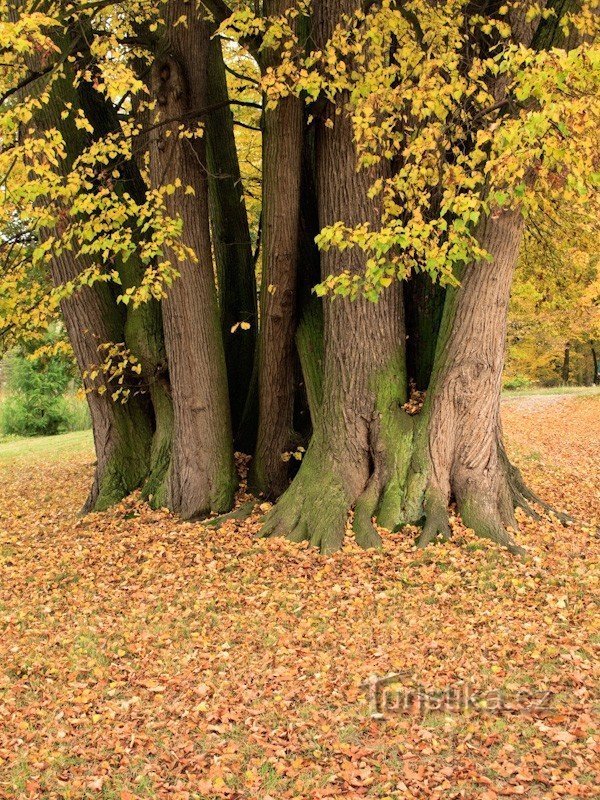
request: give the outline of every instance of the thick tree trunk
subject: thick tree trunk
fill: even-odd
[[[427,544],[439,535],[448,534],[448,503],[454,498],[465,523],[479,534],[518,551],[505,527],[515,527],[514,500],[502,444],[499,410],[505,349],[507,315],[511,283],[522,237],[523,223],[519,212],[505,212],[496,217],[490,216],[481,224],[478,237],[481,244],[492,256],[494,262],[480,261],[466,267],[459,288],[448,289],[432,378],[426,402],[418,420],[411,476],[409,481],[403,522],[424,522],[421,544]]]
[[[599,370],[598,357],[596,349],[594,345],[591,345],[591,350],[593,370],[593,378],[592,380],[594,386],[600,383],[600,375]]]
[[[91,416],[96,456],[95,476],[83,512],[107,509],[142,484],[149,471],[152,430],[152,418],[149,406],[141,397],[135,395],[125,404],[111,399],[113,388],[99,370],[97,379],[83,379]],[[81,373],[92,371],[105,357],[98,350],[100,345],[125,342],[126,317],[124,308],[118,308],[110,288],[105,283],[97,283],[92,286],[79,289],[60,303],[65,325]],[[61,166],[63,174],[67,175],[89,142],[86,135],[74,125],[72,116],[63,121],[61,116],[68,102],[74,111],[80,107],[81,98],[75,87],[74,76],[68,72],[54,84],[47,103],[41,104],[34,123],[41,131],[57,127],[62,131],[67,156]],[[76,257],[71,250],[64,250],[51,261],[50,270],[54,286],[76,281],[81,272],[94,266],[89,259]],[[33,88],[33,92],[42,92],[47,82],[42,78]],[[66,50],[70,43],[65,37],[61,43]]]
[[[133,304],[127,305],[123,312],[125,316],[124,341],[141,366],[141,376],[149,390],[154,420],[154,431],[148,473],[143,489],[143,496],[155,506],[160,507],[166,503],[166,482],[171,453],[173,422],[173,412],[163,331],[161,306],[157,300],[150,299],[137,307]],[[120,131],[120,123],[114,107],[87,80],[81,80],[76,89],[82,110],[93,128],[95,139],[100,139]],[[140,205],[145,201],[147,189],[138,165],[133,161],[118,162],[115,166],[120,174],[115,190],[121,193],[126,190]],[[122,292],[141,285],[145,268],[134,253],[128,260],[119,259],[115,265],[119,273]],[[86,61],[92,57],[87,53]]]
[[[226,370],[210,243],[205,148],[203,139],[180,136],[181,120],[187,129],[188,112],[205,108],[207,104],[207,71],[209,44],[209,27],[184,0],[174,0],[166,7],[167,40],[162,54],[156,58],[152,73],[152,88],[162,120],[177,120],[154,129],[150,138],[150,161],[153,187],[172,185],[179,178],[184,187],[192,186],[194,193],[175,192],[165,198],[168,213],[183,220],[182,242],[193,250],[196,257],[179,262],[173,249],[168,247],[165,256],[180,272],[163,304],[165,338],[174,407],[173,443],[167,497],[170,508],[187,518],[226,511],[231,507],[236,483],[233,457]],[[187,15],[187,25],[174,25],[182,15]],[[189,129],[196,129],[197,123],[193,118]]]
[[[94,381],[83,379],[91,415],[96,456],[96,465],[93,483],[83,511],[103,511],[115,504],[142,484],[148,474],[151,454],[152,428],[148,405],[134,395],[127,403],[113,402],[111,395],[113,388],[102,379]],[[84,287],[62,302],[61,307],[68,335],[81,373],[90,370],[104,358],[97,350],[100,344],[124,341],[123,320],[107,285],[98,284],[92,287]],[[73,258],[72,253],[64,252],[61,256],[54,259],[51,266],[53,282],[58,286],[75,279],[86,265]],[[104,389],[104,394],[99,393],[98,389]]]
[[[234,133],[233,116],[230,106],[225,67],[220,38],[211,39],[209,67],[208,106],[216,108],[207,117],[206,129],[210,208],[222,327],[224,340],[233,431],[239,447],[247,451],[255,439],[257,419],[245,419],[243,432],[240,427],[250,391],[257,391],[252,381],[255,347],[258,327],[256,281],[250,233]],[[248,323],[249,328],[238,326],[239,322]]]
[[[300,211],[301,161],[303,141],[303,100],[294,96],[288,96],[281,100],[274,109],[265,109],[263,117],[263,266],[261,292],[261,323],[258,356],[259,421],[257,442],[251,475],[252,486],[269,497],[278,497],[288,485],[288,464],[282,457],[291,448],[293,429],[294,394],[294,341],[296,326],[296,296]],[[270,0],[265,5],[265,14],[278,14],[293,5],[289,0]],[[268,50],[263,57],[263,68],[277,64],[277,55]]]
[[[365,547],[379,545],[379,537],[372,524],[372,517],[397,465],[388,455],[395,450],[392,444],[399,435],[399,406],[406,398],[402,288],[398,282],[384,291],[376,304],[362,297],[354,300],[339,298],[324,303],[324,364],[323,397],[313,436],[299,473],[266,519],[263,535],[284,535],[296,541],[308,540],[325,552],[335,551],[342,546],[349,509],[355,507],[354,526],[358,542]],[[320,132],[317,150],[317,178],[320,226],[325,227],[342,219],[349,226],[368,221],[374,228],[380,224],[377,204],[368,198],[368,190],[376,176],[373,171],[357,170],[358,163],[351,122],[347,109],[338,116],[330,105]],[[316,11],[315,28],[318,47],[326,42],[342,15],[353,10],[354,2],[321,3]],[[364,256],[361,252],[332,249],[321,254],[322,275],[337,274],[347,267],[358,274],[365,270]]]

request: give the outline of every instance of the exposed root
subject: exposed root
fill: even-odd
[[[562,524],[566,526],[574,521],[568,514],[559,511],[536,495],[526,484],[519,469],[515,465],[511,463],[502,445],[499,445],[499,451],[500,459],[505,469],[515,508],[521,508],[531,517],[536,520],[541,520],[541,515],[531,507],[532,503],[540,507],[549,515],[554,517]]]
[[[244,503],[232,511],[213,518],[209,518],[201,520],[201,524],[205,527],[217,527],[229,520],[235,520],[240,521],[249,517],[253,512],[256,505],[256,500],[251,500]]]
[[[98,512],[104,512],[120,502],[139,486],[144,476],[140,465],[133,460],[129,463],[126,457],[120,458],[117,454],[109,459],[103,471],[102,475],[95,478],[94,486],[82,510],[83,514],[93,511]]]
[[[498,510],[492,502],[484,496],[478,496],[471,494],[458,499],[458,507],[463,523],[480,537],[488,539],[506,548],[514,555],[525,555],[525,549],[518,545],[503,524]]]
[[[423,506],[424,512],[424,521],[422,531],[417,543],[418,548],[424,548],[436,541],[448,541],[451,535],[449,522],[448,505],[447,500],[442,493],[428,488]]]
[[[357,544],[365,549],[379,549],[383,543],[380,535],[374,526],[372,521],[379,501],[380,493],[380,481],[374,472],[363,493],[356,502],[354,514],[353,527]]]
[[[316,448],[309,448],[301,469],[290,486],[267,515],[260,533],[261,537],[283,537],[293,542],[309,541],[311,545],[319,548],[322,553],[330,554],[339,550],[343,545],[348,512],[352,503],[352,499],[339,480],[334,474],[328,471]]]

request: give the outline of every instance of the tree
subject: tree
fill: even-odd
[[[138,485],[152,501],[189,518],[230,509],[234,495],[233,437],[253,454],[253,486],[276,501],[262,532],[311,542],[328,553],[342,546],[350,511],[356,540],[364,547],[380,545],[374,520],[384,529],[419,523],[423,545],[449,533],[448,508],[454,500],[467,526],[516,552],[514,508],[537,502],[505,455],[499,412],[510,293],[524,229],[566,202],[588,230],[597,208],[598,80],[594,6],[550,1],[542,8],[523,2],[483,7],[461,0],[443,3],[341,0],[269,0],[263,3],[167,0],[151,10],[143,2],[69,5],[4,1],[0,42],[8,67],[2,79],[1,156],[5,190],[0,223],[7,232],[16,219],[35,237],[34,267],[52,272],[55,289],[21,298],[23,282],[10,244],[4,278],[13,295],[3,328],[30,332],[53,318],[59,301],[88,391],[100,460],[108,436],[123,479],[102,495],[113,502]],[[241,180],[251,174],[238,128],[257,146],[258,132],[239,112],[256,106],[255,74],[262,94],[262,206],[259,220]],[[258,250],[259,315],[253,269]],[[290,485],[290,467],[302,462]]]
[[[551,386],[561,383],[566,341],[571,343],[569,356],[574,379],[580,383],[593,383],[596,372],[594,365],[594,346],[600,335],[600,275],[598,271],[597,242],[598,228],[560,204],[551,215],[537,215],[529,220],[513,286],[508,341],[507,375],[509,380],[525,380]]]

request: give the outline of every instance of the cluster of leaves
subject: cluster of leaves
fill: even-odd
[[[598,153],[598,50],[593,43],[598,21],[591,4],[583,4],[578,14],[565,14],[560,21],[564,37],[583,36],[583,44],[573,49],[540,50],[531,39],[541,20],[556,17],[556,9],[518,1],[501,5],[496,16],[476,15],[463,0],[432,4],[416,1],[400,4],[386,0],[341,21],[324,51],[307,50],[290,21],[305,10],[304,4],[270,20],[256,16],[245,3],[221,28],[244,42],[260,33],[271,48],[279,46],[281,64],[266,71],[262,83],[272,105],[292,90],[312,101],[330,99],[338,113],[351,113],[362,168],[380,167],[371,192],[382,199],[383,216],[379,227],[345,225],[343,220],[320,232],[319,247],[345,249],[362,251],[368,255],[366,272],[330,276],[317,291],[353,296],[360,291],[375,299],[382,288],[418,269],[447,284],[456,283],[457,267],[474,258],[486,258],[475,237],[480,217],[516,206],[528,214],[562,199],[579,204],[592,217],[597,213]]]
[[[43,342],[46,331],[58,318],[62,301],[81,289],[101,282],[108,285],[121,304],[137,306],[152,299],[162,299],[178,275],[178,262],[197,257],[182,241],[182,221],[165,213],[165,197],[194,192],[179,179],[139,195],[124,179],[127,164],[135,162],[148,187],[147,135],[162,125],[141,75],[148,75],[154,45],[161,34],[163,3],[151,8],[145,3],[43,4],[44,14],[32,7],[4,0],[0,4],[0,47],[4,59],[0,82],[0,245],[2,302],[0,306],[0,327],[4,351],[22,343]],[[226,58],[236,66],[229,75],[231,96],[244,95],[248,101],[239,109],[238,146],[251,223],[256,232],[260,226],[260,133],[255,105],[260,101],[256,62],[232,42],[226,48]],[[79,105],[78,90],[84,84],[115,109],[116,128],[109,131],[98,131]],[[66,252],[76,255],[81,268],[77,277],[56,286],[49,280],[49,264]],[[59,103],[61,124],[48,127],[39,121]],[[203,135],[202,126],[180,125],[174,136]],[[104,369],[106,359],[99,365],[89,365],[88,373]],[[133,283],[128,277],[133,267],[141,277]],[[207,13],[205,7],[190,8],[190,13]],[[174,262],[164,256],[167,250],[174,254]],[[122,376],[118,370],[113,377],[117,383]]]
[[[482,216],[516,206],[534,218],[553,211],[559,202],[576,208],[582,220],[597,218],[599,102],[596,0],[588,0],[560,18],[564,42],[579,38],[583,43],[573,49],[541,49],[531,38],[542,22],[556,17],[556,7],[515,0],[501,5],[494,16],[475,14],[466,0],[383,2],[363,5],[338,26],[323,53],[312,48],[307,20],[315,8],[300,0],[284,14],[269,18],[258,14],[254,3],[239,1],[219,32],[225,37],[231,95],[244,103],[236,111],[236,136],[251,226],[257,240],[260,227],[261,162],[258,102],[263,92],[270,107],[292,91],[306,99],[314,125],[328,99],[339,113],[350,113],[362,169],[373,169],[372,195],[381,201],[382,215],[378,228],[339,221],[319,233],[318,246],[345,250],[350,265],[358,255],[367,268],[329,276],[317,289],[318,294],[366,295],[375,300],[385,286],[420,269],[445,284],[455,284],[460,267],[470,259],[487,257],[477,241],[477,225]],[[110,285],[122,303],[135,305],[163,297],[178,274],[178,262],[196,257],[182,242],[182,222],[165,211],[166,196],[194,191],[180,182],[158,187],[140,197],[123,182],[124,165],[135,161],[148,185],[146,150],[149,132],[163,125],[142,77],[149,69],[152,49],[162,32],[164,3],[22,4],[0,0],[0,33],[3,67],[0,77],[0,220],[1,285],[8,299],[0,308],[0,329],[10,335],[41,338],[48,325],[57,318],[61,301],[83,287],[102,282]],[[112,105],[118,123],[115,130],[98,132],[77,101],[78,88],[86,84]],[[67,250],[77,255],[82,268],[76,279],[50,288],[47,276],[48,264]],[[256,48],[277,52],[277,59],[260,73],[250,52]],[[33,122],[60,101],[61,125],[45,127]],[[182,122],[172,136],[203,135],[200,109],[197,128]],[[123,279],[123,271],[135,260],[143,278],[134,285]],[[190,3],[189,13],[209,14],[215,3]]]
[[[361,551],[350,542],[336,558],[317,557],[305,548],[282,540],[266,544],[256,539],[257,517],[227,521],[219,531],[179,521],[132,498],[107,514],[77,518],[87,488],[93,450],[25,456],[8,461],[0,448],[0,663],[0,797],[57,800],[92,798],[176,800],[257,799],[461,798],[485,800],[514,796],[538,800],[598,797],[597,718],[593,708],[599,666],[593,650],[598,639],[597,610],[599,540],[593,525],[598,523],[598,397],[544,403],[545,398],[519,398],[504,405],[504,420],[514,455],[535,489],[580,520],[567,529],[548,520],[523,521],[522,539],[530,552],[527,562],[512,559],[453,523],[456,541],[422,552],[414,550],[412,530],[386,535],[384,553]],[[504,710],[477,705],[390,710],[385,719],[372,719],[365,681],[398,672],[402,691],[442,692],[451,687],[469,687],[474,696],[504,695]],[[546,703],[536,707],[534,698],[548,694]]]
[[[142,367],[139,361],[125,344],[121,342],[100,342],[97,347],[99,362],[85,369],[82,375],[85,393],[96,392],[100,395],[106,394],[112,384],[111,395],[112,401],[125,404],[132,394],[139,394],[143,389],[138,379],[142,372]]]

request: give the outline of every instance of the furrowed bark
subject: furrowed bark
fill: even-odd
[[[88,378],[83,380],[91,416],[96,456],[95,473],[91,489],[82,511],[105,510],[141,485],[148,473],[152,432],[152,422],[148,403],[135,394],[128,403],[114,402],[111,396],[113,388],[100,374],[94,382]],[[110,289],[106,284],[100,282],[77,290],[60,304],[67,332],[81,373],[91,370],[105,358],[99,352],[99,345],[125,342],[125,313],[117,305]],[[72,116],[62,119],[65,103],[70,103],[73,110],[80,108],[80,98],[75,88],[74,75],[67,69],[65,75],[54,84],[48,101],[39,108],[34,123],[39,130],[47,130],[55,127],[62,131],[66,156],[60,168],[66,177],[89,143],[88,136],[74,125]],[[51,279],[56,287],[77,281],[79,274],[94,265],[89,258],[76,256],[71,250],[64,250],[50,262]],[[31,87],[33,92],[41,92],[47,82],[42,78]],[[58,42],[66,49],[70,44],[65,37]]]
[[[405,521],[424,523],[420,543],[424,545],[448,533],[447,504],[454,498],[465,523],[479,534],[507,547],[513,552],[522,552],[505,528],[515,528],[514,507],[507,471],[499,453],[503,441],[498,417],[505,349],[507,313],[512,279],[522,237],[523,222],[518,210],[487,217],[481,224],[478,233],[479,242],[492,257],[492,263],[484,260],[468,265],[462,274],[460,287],[448,289],[432,377],[425,406],[421,412]]]
[[[523,221],[519,210],[494,213],[479,224],[478,237],[481,245],[492,257],[492,263],[482,261],[467,265],[460,276],[461,286],[447,290],[432,376],[425,405],[418,419],[414,452],[403,511],[404,521],[421,523],[424,527],[419,544],[426,545],[439,536],[449,535],[447,508],[451,499],[455,499],[464,522],[478,534],[505,546],[513,553],[523,553],[506,528],[517,528],[513,509],[518,506],[535,515],[530,503],[538,503],[547,511],[551,509],[527,489],[517,469],[510,464],[503,445],[500,417],[500,401],[510,289],[522,237]],[[536,28],[526,21],[523,9],[517,9],[511,18],[514,40],[538,50],[554,46],[561,39],[560,18],[572,8],[571,0],[552,0],[549,4],[557,14],[541,20]],[[499,97],[503,95],[505,80],[499,77],[496,89]],[[572,36],[564,45],[572,48],[576,43]]]
[[[92,486],[82,512],[104,511],[140,486],[148,475],[152,440],[152,425],[148,405],[141,398],[134,396],[124,404],[111,400],[112,386],[103,381],[84,381],[91,415],[96,457],[95,473]],[[123,319],[107,286],[97,285],[78,290],[60,304],[67,331],[80,371],[89,370],[104,358],[99,354],[98,346],[104,343],[125,341]],[[75,279],[87,265],[66,252],[52,261],[51,269],[53,281],[57,286]],[[102,386],[105,390],[104,395],[97,392]]]
[[[303,100],[291,95],[280,100],[275,108],[265,108],[263,118],[263,268],[261,290],[261,327],[259,337],[258,364],[259,420],[256,449],[251,472],[252,486],[269,497],[278,497],[288,485],[288,464],[283,459],[284,453],[289,450],[292,442],[294,401],[294,340],[296,325],[296,291],[298,259],[301,171],[301,158],[303,142]],[[269,0],[265,5],[265,14],[280,14],[294,5],[288,0]],[[263,69],[277,64],[277,54],[267,49],[261,63]]]
[[[143,487],[143,496],[156,506],[164,505],[166,498],[166,482],[171,450],[173,425],[173,412],[163,331],[161,306],[157,300],[151,298],[137,307],[132,303],[125,307],[124,341],[141,366],[141,376],[147,387],[152,405],[154,430],[148,475]],[[120,123],[114,107],[87,80],[80,80],[77,87],[77,94],[83,111],[94,130],[94,139],[100,139],[120,131]],[[133,160],[121,162],[117,165],[120,176],[116,183],[115,191],[120,192],[127,191],[140,205],[144,202],[147,189],[137,164]],[[118,259],[115,265],[119,274],[122,291],[140,286],[144,273],[144,266],[134,252],[128,260]]]
[[[166,33],[161,54],[157,57],[152,69],[152,88],[162,120],[178,120],[156,128],[150,135],[150,160],[153,187],[172,184],[179,178],[184,187],[192,186],[194,193],[177,192],[165,198],[167,213],[183,220],[182,242],[194,251],[197,260],[190,258],[178,263],[176,253],[169,247],[164,256],[178,269],[180,276],[173,284],[163,304],[165,338],[174,407],[173,447],[166,495],[169,507],[186,518],[227,511],[232,505],[236,481],[234,468],[226,370],[210,243],[205,145],[203,138],[179,136],[180,121],[192,110],[207,106],[207,62],[209,47],[209,27],[184,0],[172,0],[165,9]],[[187,25],[174,24],[183,15],[187,15]]]
[[[390,478],[391,463],[387,452],[388,436],[395,427],[392,421],[400,412],[399,405],[405,400],[406,384],[403,342],[404,336],[401,286],[396,283],[386,289],[376,304],[362,297],[355,300],[340,298],[324,302],[324,363],[323,396],[312,439],[299,473],[266,519],[262,535],[283,535],[294,541],[308,540],[324,552],[332,552],[342,547],[349,510],[356,505],[355,529],[357,540],[363,547],[378,546],[380,539],[371,522],[384,487]],[[325,111],[326,124],[320,126],[317,149],[317,178],[320,226],[324,227],[340,220],[351,226],[367,221],[375,228],[379,223],[378,207],[368,196],[368,190],[376,176],[375,171],[357,170],[358,161],[350,116],[346,108],[338,117],[330,104]],[[315,30],[318,47],[326,42],[342,15],[353,10],[353,1],[321,3],[316,11]],[[322,275],[336,274],[346,268],[358,273],[365,269],[364,256],[361,252],[332,250],[321,253]]]
[[[233,431],[239,447],[249,453],[255,440],[257,419],[245,419],[243,432],[240,427],[250,391],[256,392],[257,388],[252,380],[258,320],[255,271],[249,227],[234,133],[233,116],[230,106],[225,67],[220,39],[216,37],[210,41],[208,84],[208,105],[217,109],[207,116],[206,128],[207,160],[209,179],[209,197],[222,327],[225,350]],[[248,323],[249,328],[238,326],[239,322]]]

